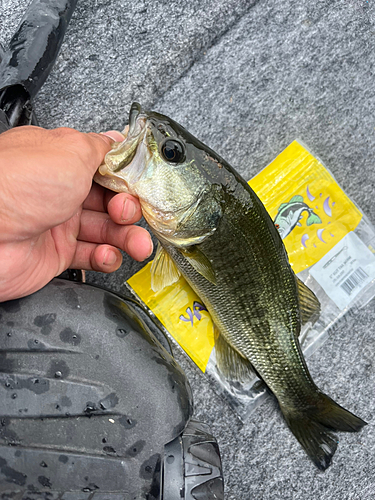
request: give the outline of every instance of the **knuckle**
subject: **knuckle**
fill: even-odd
[[[100,232],[100,238],[102,242],[106,242],[108,241],[109,231],[110,220],[111,219],[107,218],[103,221]]]
[[[128,226],[124,232],[125,233],[123,239],[123,249],[124,249],[126,253],[130,254],[134,241],[136,234],[139,230],[140,229],[136,226]]]
[[[73,136],[77,136],[81,134],[82,133],[74,129],[67,127],[59,127],[57,128],[49,131],[52,135],[57,137],[62,138],[69,136],[70,138]]]

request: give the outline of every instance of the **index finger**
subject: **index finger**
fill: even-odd
[[[108,203],[116,194],[116,193],[105,188],[94,182],[93,181],[91,189],[87,197],[83,203],[83,208],[94,211],[103,212],[107,212]]]

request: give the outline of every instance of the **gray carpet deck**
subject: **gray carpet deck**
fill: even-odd
[[[295,138],[300,138],[322,159],[348,194],[375,223],[375,172],[374,163],[375,141],[375,5],[361,0],[342,1],[272,0],[268,1],[210,0],[131,2],[127,0],[89,0],[80,2],[74,15],[54,71],[41,91],[36,104],[41,125],[46,127],[71,126],[86,132],[124,127],[131,102],[136,100],[177,120],[225,158],[246,178],[250,178],[264,167]],[[375,498],[375,435],[374,426],[375,400],[375,310],[372,301],[352,321],[345,324],[307,362],[317,385],[338,402],[362,417],[370,424],[359,434],[340,434],[340,443],[332,465],[324,474],[316,470],[286,427],[275,402],[270,399],[254,412],[244,426],[213,391],[204,376],[182,353],[175,353],[186,371],[194,391],[196,416],[210,424],[221,448],[226,484],[226,499],[365,500]],[[0,41],[4,42],[15,28],[25,7],[21,0],[3,0],[0,21]],[[141,266],[125,258],[123,267],[111,276],[89,274],[89,280],[123,292],[123,282]]]

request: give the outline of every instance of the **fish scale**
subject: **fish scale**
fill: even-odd
[[[283,253],[276,227],[273,235],[264,227],[257,227],[256,237],[250,239],[248,235],[254,234],[251,210],[247,213],[233,200],[231,209],[226,212],[214,234],[202,242],[199,247],[212,263],[218,278],[217,285],[212,284],[196,272],[186,259],[181,251],[172,247],[167,248],[182,273],[203,301],[212,316],[214,322],[228,342],[241,353],[245,354],[267,385],[277,395],[281,392],[281,388],[295,399],[296,393],[310,391],[313,383],[305,367],[305,363],[296,339],[300,330],[300,317],[295,279],[291,267],[280,259],[271,260],[266,256],[276,250],[271,245],[275,240]],[[289,335],[281,335],[269,329],[269,324],[274,318],[279,328],[281,323]],[[267,270],[254,273],[254,269],[264,268],[263,260],[267,261]],[[263,225],[273,226],[272,221],[265,218]],[[253,204],[257,205],[261,203],[253,193]],[[237,221],[233,223],[233,212]],[[240,221],[239,213],[244,213]]]

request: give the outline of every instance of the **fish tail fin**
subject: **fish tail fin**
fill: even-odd
[[[318,215],[313,212],[311,212],[308,217],[306,221],[307,226],[309,226],[313,224],[318,224],[322,223],[322,221]]]
[[[318,468],[323,471],[327,469],[331,463],[331,460],[337,448],[338,440],[331,430],[337,431],[356,432],[360,430],[363,426],[368,425],[363,420],[339,405],[323,393],[319,393],[319,399],[317,404],[302,410],[282,410],[286,421],[289,427],[309,457]]]

